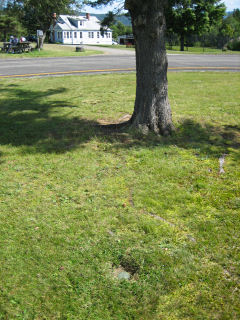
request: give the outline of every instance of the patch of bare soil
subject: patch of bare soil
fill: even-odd
[[[109,125],[117,125],[125,123],[129,121],[131,117],[131,115],[129,114],[125,114],[116,121],[115,121],[100,119],[97,120],[99,124],[104,126],[104,125],[108,126]]]

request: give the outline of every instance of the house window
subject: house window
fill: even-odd
[[[97,38],[101,37],[100,36],[100,32],[97,32]]]
[[[67,38],[67,32],[64,32],[64,38]]]
[[[72,32],[70,32],[70,38],[72,38]]]
[[[74,32],[74,38],[77,38],[77,32]]]
[[[80,21],[80,26],[83,26],[84,24],[84,23],[81,19]]]
[[[90,38],[94,38],[94,32],[88,32],[88,37]]]
[[[67,32],[67,37],[69,40],[69,32]]]
[[[82,32],[80,32],[80,38],[84,37],[82,36]]]

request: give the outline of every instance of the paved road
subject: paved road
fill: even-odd
[[[134,51],[105,48],[105,55],[98,55],[83,57],[42,58],[30,59],[0,59],[0,79],[11,77],[42,76],[72,74],[78,74],[112,72],[120,72],[135,71],[135,56]],[[240,72],[240,55],[197,55],[174,54],[168,55],[169,65],[169,71],[196,70],[203,70],[237,71]]]

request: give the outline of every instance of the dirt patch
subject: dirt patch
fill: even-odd
[[[131,116],[130,114],[125,114],[125,115],[119,118],[118,120],[114,121],[109,120],[99,119],[96,121],[101,125],[116,125],[124,123],[130,120]]]
[[[137,280],[138,276],[138,272],[140,268],[138,264],[136,262],[131,256],[128,255],[121,258],[120,265],[116,266],[117,265],[112,265],[112,274],[115,279],[120,280]]]

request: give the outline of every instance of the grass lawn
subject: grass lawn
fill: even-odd
[[[184,52],[180,51],[180,47],[178,46],[173,46],[171,50],[167,45],[167,52],[170,53],[177,53],[194,54],[240,54],[240,51],[230,51],[232,50],[223,51],[220,49],[205,47],[207,48],[197,47],[185,47],[185,51]]]
[[[125,46],[127,45],[94,45],[92,46],[96,46],[104,48],[111,48],[115,49],[130,50],[135,51],[135,48],[129,48]],[[89,46],[91,46],[90,44]]]
[[[185,46],[185,50],[184,52],[180,51],[180,47],[178,46],[173,46],[171,50],[170,50],[167,45],[167,53],[175,53],[180,54],[178,53],[185,54],[240,54],[240,51],[230,51],[232,50],[223,51],[220,49],[208,48],[204,48],[204,51],[202,47],[189,47],[188,50]],[[107,47],[126,50],[135,50],[135,48],[126,48],[126,46],[124,45],[97,45],[100,47]]]
[[[239,215],[240,211],[240,108],[239,73],[169,73],[169,93],[177,133],[168,138],[145,136],[132,132],[107,131],[94,125],[100,120],[110,122],[132,112],[135,92],[135,74],[125,74],[1,80],[0,99],[0,319],[22,319],[116,320],[143,319],[147,320],[212,319],[240,319],[240,247],[239,243],[240,225]],[[219,158],[225,155],[224,173],[219,174]],[[124,275],[131,276],[129,280],[119,280]]]
[[[6,59],[7,58],[28,58],[47,57],[54,57],[75,56],[85,56],[104,53],[103,52],[94,50],[87,50],[84,52],[76,52],[75,46],[73,47],[69,46],[65,46],[57,44],[44,44],[43,50],[39,51],[35,49],[31,52],[27,53],[17,54],[11,54],[1,53],[0,51],[0,59],[2,58]],[[35,48],[36,44],[34,42],[31,46]]]

